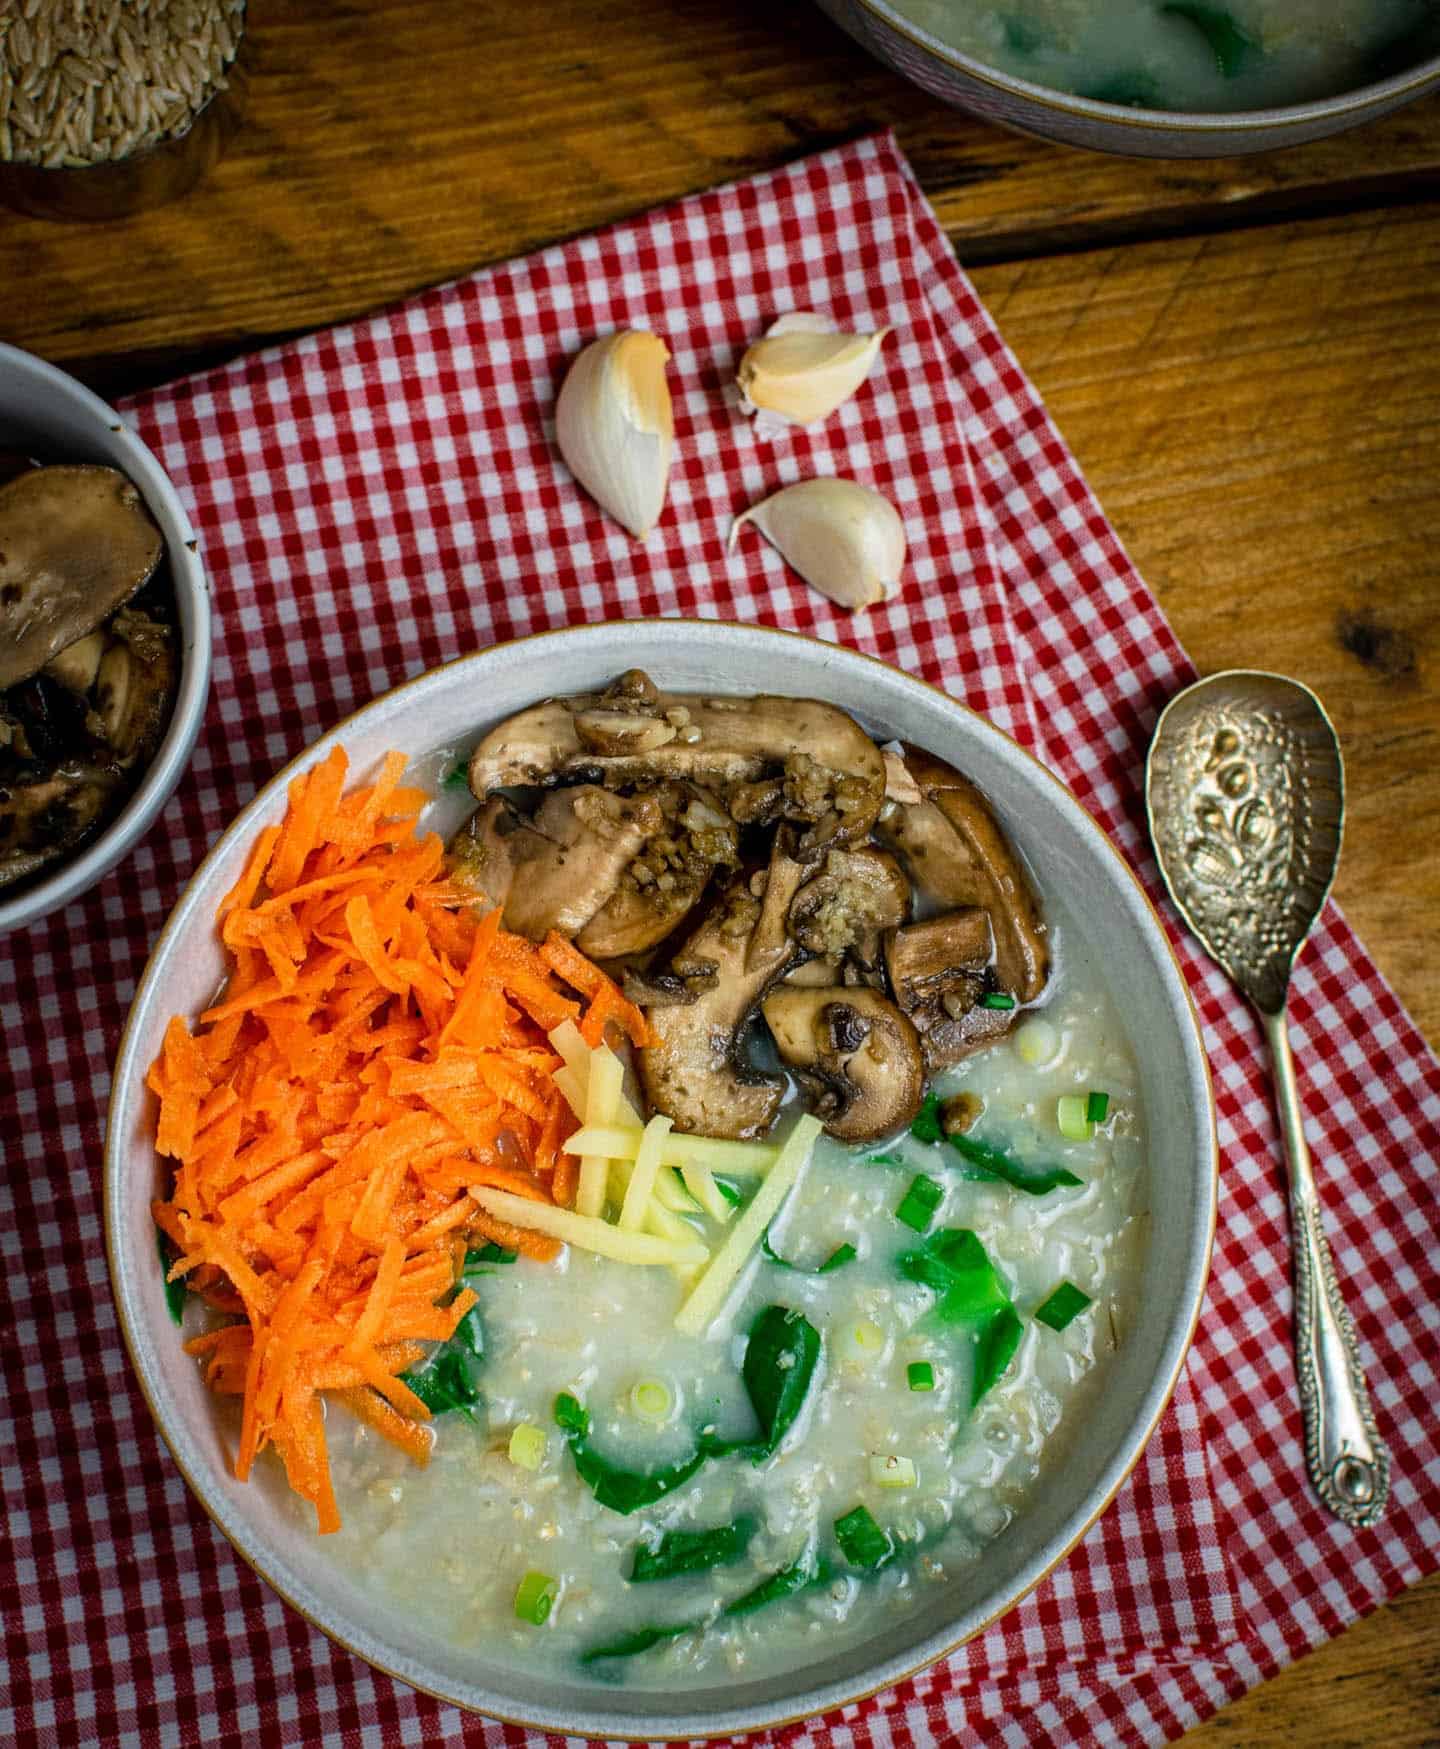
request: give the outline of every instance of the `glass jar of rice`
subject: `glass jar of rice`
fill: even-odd
[[[83,220],[115,219],[178,198],[196,184],[221,157],[238,126],[246,88],[242,61],[246,0],[10,0],[0,8],[0,201],[36,216]]]

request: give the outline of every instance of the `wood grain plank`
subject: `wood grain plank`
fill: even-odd
[[[382,306],[429,284],[881,126],[894,125],[967,262],[1030,256],[1130,237],[1219,228],[1300,213],[1409,201],[1440,191],[1440,100],[1420,104],[1363,132],[1287,153],[1209,164],[1164,164],[1103,158],[1011,136],[943,107],[877,65],[810,6],[751,0],[645,0],[620,8],[595,0],[556,0],[544,7],[446,5],[440,0],[353,0],[317,8],[252,0],[253,79],[248,121],[229,159],[184,202],[113,226],[79,230],[11,217],[0,223],[0,282],[24,288],[0,313],[0,332],[111,390],[145,381]]]
[[[1434,539],[1440,496],[1440,207],[1154,244],[977,270],[975,283],[1049,405],[1125,543],[1202,670],[1254,665],[1289,672],[1314,687],[1335,715],[1350,775],[1347,838],[1336,895],[1429,1037],[1440,1038],[1440,978],[1433,960],[1440,902],[1440,548]]]

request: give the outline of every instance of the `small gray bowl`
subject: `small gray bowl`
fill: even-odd
[[[806,638],[748,625],[669,620],[583,627],[496,646],[423,675],[374,701],[312,746],[261,790],[208,854],[166,925],[138,987],[115,1066],[104,1161],[105,1237],[122,1332],[159,1429],[201,1504],[246,1561],[312,1623],[379,1668],[464,1708],[550,1731],[609,1739],[710,1737],[767,1728],[850,1703],[919,1671],[995,1620],[1035,1587],[1089,1529],[1129,1474],[1168,1403],[1192,1336],[1207,1280],[1216,1209],[1217,1156],[1210,1082],[1196,1016],[1161,924],[1125,861],[1061,783],[996,728],[941,692],[871,658]],[[245,1485],[235,1481],[213,1398],[181,1351],[165,1302],[150,1208],[163,1183],[154,1145],[155,1103],[143,1082],[171,1013],[194,1014],[211,1000],[223,971],[214,918],[219,900],[239,876],[256,832],[284,816],[287,782],[343,744],[354,781],[365,781],[388,749],[402,748],[427,769],[439,770],[498,720],[545,696],[596,689],[629,666],[645,667],[666,689],[819,696],[851,712],[872,730],[929,748],[969,774],[988,795],[1045,888],[1063,889],[1088,926],[1140,1056],[1145,1107],[1157,1115],[1149,1151],[1151,1227],[1138,1304],[1106,1382],[1042,1490],[976,1566],[957,1574],[921,1609],[900,1615],[855,1651],[818,1651],[781,1674],[677,1691],[529,1671],[479,1647],[436,1640],[325,1561],[322,1539],[297,1535],[281,1480],[261,1465]]]
[[[916,24],[889,0],[816,0],[823,11],[880,60],[934,96],[1004,126],[1035,137],[1119,155],[1162,158],[1206,158],[1255,153],[1312,141],[1370,122],[1440,87],[1440,43],[1431,42],[1431,53],[1397,74],[1329,97],[1284,107],[1228,113],[1145,110],[1080,97],[1010,75],[959,51]]]
[[[211,609],[207,580],[186,508],[152,452],[105,402],[60,369],[11,345],[0,344],[0,447],[57,461],[103,463],[119,469],[138,487],[163,535],[175,594],[181,641],[179,682],[167,731],[140,783],[116,818],[97,836],[40,878],[11,893],[0,887],[0,934],[33,922],[89,890],[134,848],[173,792],[191,756],[206,709],[211,673]]]

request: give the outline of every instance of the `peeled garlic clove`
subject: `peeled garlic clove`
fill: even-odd
[[[839,334],[828,318],[809,312],[794,312],[778,319],[761,340],[752,345],[742,357],[737,376],[744,411],[763,410],[793,424],[808,425],[825,419],[854,394],[871,370],[889,327],[872,334]]]
[[[663,368],[671,355],[660,338],[646,331],[622,331],[589,344],[575,359],[561,388],[556,411],[557,441],[562,457],[578,481],[602,508],[639,540],[645,540],[661,513],[666,493],[673,446],[673,414]]]
[[[738,517],[730,530],[731,549],[743,524],[753,522],[804,579],[835,603],[853,611],[870,606],[895,592],[907,550],[903,526],[894,507],[882,494],[848,479],[819,478],[788,486]]]

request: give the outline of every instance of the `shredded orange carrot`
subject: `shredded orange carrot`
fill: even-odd
[[[633,1041],[647,1038],[644,1020],[602,973],[557,935],[540,948],[508,932],[443,879],[443,846],[415,829],[424,794],[401,786],[404,756],[387,754],[375,783],[346,792],[347,759],[341,748],[289,784],[285,820],[261,831],[217,918],[231,969],[224,995],[192,1025],[172,1018],[146,1083],[158,1098],[157,1148],[176,1163],[172,1192],[153,1212],[180,1255],[170,1271],[231,1321],[186,1343],[212,1389],[243,1399],[235,1472],[243,1480],[261,1451],[274,1449],[292,1486],[314,1506],[321,1531],[339,1528],[324,1434],[323,1396],[330,1395],[421,1464],[430,1456],[429,1411],[400,1375],[456,1330],[474,1295],[453,1290],[467,1244],[489,1239],[544,1262],[559,1254],[556,1240],[486,1215],[468,1194],[470,1184],[498,1185],[540,1203],[569,1202],[574,1192],[574,1160],[562,1150],[576,1123],[552,1076],[560,1065],[544,1034],[562,1020],[577,1019],[598,1037],[612,1021]]]

